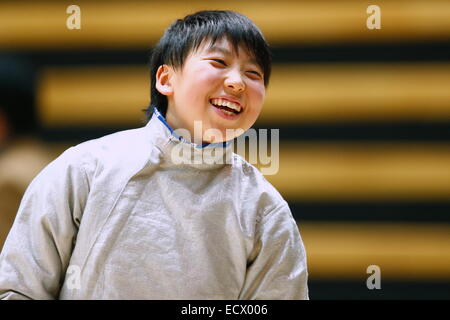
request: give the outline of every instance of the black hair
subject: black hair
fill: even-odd
[[[269,46],[260,30],[250,19],[243,15],[233,11],[225,10],[209,10],[207,11],[200,11],[177,20],[168,28],[151,53],[150,62],[151,89],[150,93],[151,97],[150,105],[145,110],[147,121],[151,118],[154,107],[157,107],[161,114],[165,116],[167,111],[168,103],[167,97],[159,92],[156,88],[156,73],[159,67],[164,64],[170,65],[176,69],[181,69],[189,53],[199,47],[205,39],[210,39],[212,44],[226,36],[231,43],[235,51],[238,51],[239,46],[243,46],[250,54],[254,55],[257,62],[264,74],[264,85],[267,87],[270,78],[272,58]]]

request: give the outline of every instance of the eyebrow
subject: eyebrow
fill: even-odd
[[[206,53],[211,53],[218,52],[223,54],[227,56],[231,56],[233,54],[229,50],[223,47],[217,46],[214,45],[214,46],[209,47]],[[256,65],[259,66],[259,64],[255,58],[251,58],[246,61]]]

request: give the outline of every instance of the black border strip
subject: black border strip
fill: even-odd
[[[439,202],[419,203],[415,202],[399,203],[374,202],[370,203],[337,203],[317,202],[318,203],[292,201],[288,199],[287,200],[295,220],[301,222],[306,221],[331,222],[335,221],[358,222],[413,222],[434,223],[439,222],[446,223],[450,223],[450,198],[448,202]]]
[[[446,280],[426,281],[404,281],[384,280],[381,272],[380,289],[376,289],[368,290],[366,283],[366,279],[361,279],[361,281],[329,280],[309,280],[309,294],[311,300],[337,300],[335,299],[352,300],[358,299],[367,300],[398,300],[402,299],[415,300],[435,300],[450,299],[450,281]],[[363,269],[361,275],[365,277]],[[369,274],[365,275],[369,277]]]
[[[363,63],[372,62],[428,62],[432,61],[439,62],[450,61],[450,41],[431,41],[427,42],[391,43],[341,43],[337,45],[300,45],[272,46],[273,63],[315,63],[338,62]],[[56,49],[34,50],[0,50],[2,54],[19,56],[30,59],[37,66],[82,65],[112,65],[116,64],[125,65],[147,64],[152,48],[150,42],[148,48],[144,48],[135,50],[113,49],[102,50],[96,49],[89,50],[85,49]]]

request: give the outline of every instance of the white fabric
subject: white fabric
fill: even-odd
[[[208,149],[221,149],[215,146],[199,149],[178,140],[154,114],[146,127],[116,133],[72,147],[47,166],[32,182],[24,195],[15,221],[0,257],[0,298],[9,299],[308,299],[306,254],[297,226],[286,201],[257,169],[232,152],[225,152],[229,164],[175,164],[170,153],[180,145],[202,156],[211,157]]]

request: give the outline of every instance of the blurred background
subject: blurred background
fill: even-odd
[[[245,14],[260,27],[273,48],[274,60],[273,72],[263,112],[254,128],[276,128],[280,130],[280,170],[276,175],[266,176],[287,200],[298,223],[308,253],[310,299],[450,299],[450,1],[425,0],[391,1],[285,1],[105,1],[86,1],[0,1],[0,248],[11,225],[25,189],[34,176],[47,164],[71,145],[120,130],[144,126],[144,115],[141,111],[149,102],[149,83],[148,58],[153,46],[171,22],[187,14],[203,9],[231,9]],[[371,14],[366,12],[368,5],[378,5],[381,10],[381,29],[368,29],[366,23]],[[68,29],[66,23],[71,14],[65,10],[75,3],[81,10],[81,29]],[[381,273],[381,289],[368,289],[366,282],[371,273],[366,270],[371,265],[379,266]]]

